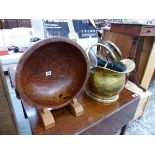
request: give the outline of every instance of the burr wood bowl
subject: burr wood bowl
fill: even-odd
[[[35,106],[39,108],[46,107],[53,109],[57,109],[63,107],[71,102],[73,98],[77,96],[83,89],[87,80],[88,74],[88,61],[85,52],[82,47],[75,42],[69,39],[61,37],[54,37],[39,41],[35,44],[26,50],[20,59],[17,65],[16,76],[16,87],[22,99],[29,104]]]

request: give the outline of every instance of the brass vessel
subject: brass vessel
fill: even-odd
[[[94,61],[93,64],[91,61],[90,64],[91,68],[90,69],[90,75],[87,82],[85,89],[86,94],[93,99],[99,102],[108,103],[106,104],[114,102],[117,100],[118,100],[120,92],[121,92],[125,85],[126,81],[127,73],[129,73],[135,68],[135,64],[132,60],[128,59],[120,60],[126,67],[126,70],[122,72],[117,72],[119,71],[112,70],[106,67],[106,65],[103,67],[97,66],[97,62],[94,62],[96,61],[97,61],[95,57],[95,53],[90,53],[90,48],[88,52],[89,56],[89,60],[90,59]],[[113,55],[111,53],[111,55],[115,61],[116,59],[117,58],[112,56],[115,54],[113,51]],[[102,46],[103,48],[107,45],[98,44],[96,44]],[[106,49],[110,54],[112,51],[108,50],[107,46]],[[120,59],[122,59],[120,54],[119,60]],[[94,46],[93,44],[92,48]]]

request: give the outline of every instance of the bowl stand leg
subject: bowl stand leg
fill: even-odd
[[[47,108],[42,108],[44,109],[39,109],[38,111],[42,120],[44,126],[46,130],[51,128],[55,126],[55,121],[53,115],[49,109]]]
[[[51,128],[55,126],[55,122],[52,112],[47,108],[41,108],[43,109],[38,109],[39,114],[42,120],[44,126],[46,130]],[[84,110],[82,105],[80,105],[82,104],[78,102],[77,98],[73,98],[72,102],[69,104],[70,109],[73,115],[75,116],[79,116],[83,114]]]
[[[80,105],[82,104],[78,102],[77,98],[73,98],[73,101],[69,104],[71,112],[72,112],[74,116],[79,116],[83,114],[84,110],[82,105]]]

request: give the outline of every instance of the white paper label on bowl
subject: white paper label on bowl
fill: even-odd
[[[50,71],[45,72],[46,74],[46,76],[51,76],[52,74],[52,72]]]

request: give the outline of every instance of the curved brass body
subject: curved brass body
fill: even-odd
[[[91,72],[88,80],[86,86],[85,90],[86,94],[95,100],[101,102],[108,103],[115,102],[119,97],[119,93],[121,92],[125,85],[126,77],[125,73],[121,73],[119,72],[113,71],[109,69],[101,67],[95,67],[91,69]]]

